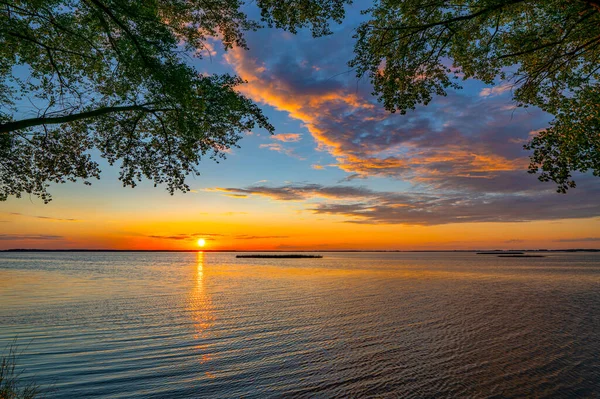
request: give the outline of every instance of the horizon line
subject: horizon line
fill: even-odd
[[[24,248],[13,248],[9,249],[1,249],[0,252],[172,252],[176,253],[197,252],[293,252],[483,252],[487,251],[492,252],[514,252],[518,251],[523,252],[600,252],[600,248],[574,248],[552,249],[539,248],[537,249],[491,249],[487,248],[473,249],[438,249],[396,250],[371,250],[349,249],[329,249],[323,250],[309,249],[287,250],[280,249],[272,250],[263,249],[249,250],[225,249],[101,249],[89,249],[85,248],[75,249],[62,248],[56,249]]]

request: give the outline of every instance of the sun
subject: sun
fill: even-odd
[[[206,243],[205,239],[201,238],[199,240],[198,238],[197,244],[199,247],[203,247],[207,244]]]

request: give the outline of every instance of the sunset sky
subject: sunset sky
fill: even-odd
[[[435,99],[431,104],[404,115],[387,113],[377,102],[366,79],[358,79],[345,63],[352,58],[352,34],[361,16],[353,8],[343,25],[333,26],[334,35],[316,40],[304,31],[294,35],[270,28],[247,35],[249,51],[238,49],[224,53],[217,42],[212,42],[215,51],[192,63],[203,73],[235,73],[249,82],[240,89],[261,106],[276,129],[275,136],[261,130],[250,131],[220,164],[207,159],[199,167],[203,175],[189,178],[192,193],[169,195],[165,189],[145,182],[134,189],[124,188],[117,179],[118,169],[103,164],[102,178],[90,187],[72,183],[50,187],[54,200],[46,206],[38,197],[11,198],[0,204],[0,248],[196,249],[199,237],[206,240],[205,249],[276,250],[374,249],[385,250],[516,248],[600,248],[600,178],[589,175],[576,177],[578,187],[565,195],[557,194],[553,183],[542,183],[527,173],[528,157],[522,147],[530,135],[547,126],[550,117],[538,110],[514,108],[509,85],[486,86],[476,81],[463,82],[464,89]]]

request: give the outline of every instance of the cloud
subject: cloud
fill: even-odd
[[[78,222],[82,220],[71,218],[59,218],[46,216],[36,215],[31,215],[15,212],[10,212],[9,215],[27,217],[35,218],[45,220],[51,221],[70,222]]]
[[[357,179],[363,179],[367,178],[363,175],[356,173],[352,174],[351,174],[338,181],[338,183],[343,183],[350,182]]]
[[[76,222],[81,220],[71,218],[58,218],[43,216],[31,216],[39,219],[43,219],[53,221]]]
[[[281,144],[273,143],[271,144],[260,144],[259,148],[265,148],[274,151],[280,152],[284,152],[285,149],[284,148]]]
[[[497,222],[521,222],[537,220],[552,220],[568,218],[587,218],[600,215],[600,204],[597,200],[600,191],[582,190],[580,197],[559,195],[552,191],[542,191],[527,193],[484,194],[476,192],[457,193],[447,192],[400,192],[378,191],[364,187],[344,185],[327,186],[313,183],[292,183],[280,186],[271,186],[259,185],[241,188],[218,188],[214,191],[266,197],[276,201],[303,201],[307,210],[317,214],[330,215],[342,217],[346,222],[366,224],[391,224],[434,225],[454,223]]]
[[[233,237],[234,239],[241,240],[246,240],[267,239],[276,239],[289,238],[289,236],[277,235],[273,235],[269,236],[269,235],[264,236],[252,235],[238,235]]]
[[[181,233],[183,234],[165,235],[149,235],[148,237],[157,239],[174,240],[197,240],[198,238],[202,238],[213,241],[217,239],[251,240],[264,239],[274,239],[289,238],[289,236],[279,235],[250,235],[244,234],[232,235],[213,233]]]
[[[223,234],[205,233],[184,233],[186,234],[164,235],[149,235],[148,237],[156,239],[175,240],[194,240],[200,238],[204,238],[208,240],[212,240],[216,237],[223,237]]]
[[[576,195],[558,195],[552,183],[540,183],[535,176],[526,173],[529,158],[522,145],[547,125],[551,117],[536,108],[514,109],[503,94],[512,89],[508,84],[482,90],[478,83],[465,82],[465,91],[449,91],[447,97],[437,97],[427,106],[418,106],[404,115],[387,113],[371,94],[372,88],[350,75],[340,73],[340,66],[352,57],[352,48],[347,42],[348,29],[337,34],[319,40],[319,46],[314,46],[314,39],[305,40],[300,37],[275,51],[278,39],[263,33],[249,34],[250,51],[235,49],[225,54],[225,59],[242,78],[249,82],[239,89],[254,101],[271,106],[301,122],[316,142],[318,151],[327,151],[336,161],[330,165],[349,173],[337,186],[292,183],[276,186],[262,184],[245,187],[230,187],[217,189],[231,195],[261,196],[278,201],[300,201],[305,203],[305,209],[316,214],[331,215],[350,223],[428,225],[473,222],[514,222],[600,216],[600,184],[588,175],[578,175]],[[342,184],[371,177],[384,177],[401,181],[403,192],[379,191]],[[278,143],[262,145],[270,150],[284,152],[287,148]],[[253,41],[262,45],[253,46]]]
[[[294,133],[284,133],[280,134],[276,134],[271,136],[271,139],[283,142],[297,142],[301,140],[301,138],[302,134]]]
[[[501,95],[502,94],[513,89],[514,85],[509,83],[504,83],[497,86],[494,86],[490,88],[485,88],[481,90],[479,94],[481,97],[485,97]]]
[[[319,184],[301,183],[294,183],[278,187],[259,185],[242,188],[225,188],[221,187],[212,189],[218,191],[229,193],[240,193],[244,195],[256,195],[268,197],[272,199],[284,201],[297,200],[303,200],[311,198],[341,198],[345,199],[352,198],[365,198],[373,196],[374,192],[367,188],[362,187],[340,186],[324,186]]]
[[[352,50],[337,37],[320,39],[319,50],[315,50],[313,42],[297,40],[295,44],[275,52],[264,51],[268,46],[252,46],[250,51],[235,49],[225,54],[225,59],[247,83],[239,89],[254,100],[288,113],[291,117],[301,121],[316,141],[317,149],[329,152],[336,160],[335,166],[352,175],[389,177],[410,182],[414,185],[439,188],[450,187],[486,192],[495,185],[488,182],[512,180],[514,190],[527,190],[538,184],[534,178],[515,178],[516,172],[525,171],[529,162],[521,144],[529,139],[528,133],[546,127],[549,117],[537,109],[519,112],[506,108],[506,100],[493,95],[509,90],[510,86],[500,85],[490,89],[489,99],[452,91],[445,97],[437,97],[427,106],[420,106],[404,115],[387,113],[370,93],[372,89],[366,85],[358,85],[353,76],[325,73],[339,68],[351,55]],[[260,34],[251,36],[254,40],[275,45],[274,38]],[[286,147],[265,144],[261,147],[286,153]]]
[[[62,236],[56,235],[34,234],[0,234],[0,241],[28,240],[61,240],[65,238]]]
[[[260,143],[259,148],[265,148],[274,151],[282,153],[300,160],[305,160],[305,158],[304,158],[299,155],[295,153],[293,149],[284,147],[282,144],[278,143],[269,143],[267,144],[261,144]]]
[[[579,238],[565,239],[555,240],[555,242],[600,242],[600,237],[585,237],[583,238]]]

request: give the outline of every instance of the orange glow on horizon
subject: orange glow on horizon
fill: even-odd
[[[23,248],[57,249],[182,250],[228,250],[249,251],[272,250],[290,251],[303,250],[434,250],[474,249],[596,248],[599,244],[585,237],[597,237],[600,218],[551,220],[547,221],[459,223],[435,225],[420,225],[344,223],[348,218],[311,213],[302,202],[260,201],[254,198],[244,200],[224,199],[220,193],[206,192],[204,196],[206,204],[200,206],[192,196],[178,197],[167,204],[153,206],[152,217],[145,211],[133,212],[128,209],[122,213],[100,207],[71,214],[69,210],[76,205],[67,203],[61,208],[44,210],[51,220],[28,216],[43,213],[23,200],[14,210],[16,214],[5,213],[0,229],[15,226],[11,233],[16,239],[0,240],[0,249]],[[67,217],[77,218],[79,222],[61,221]],[[179,209],[187,210],[179,214]]]

